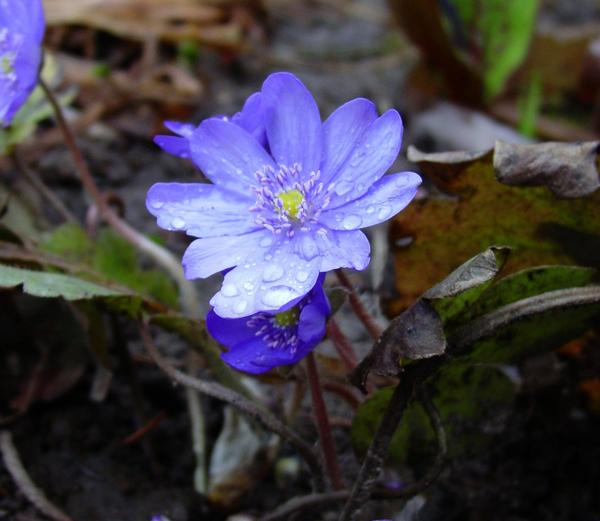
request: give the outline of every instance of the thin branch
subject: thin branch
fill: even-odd
[[[349,292],[349,298],[350,304],[358,318],[360,319],[371,336],[376,340],[381,336],[382,329],[376,322],[373,316],[366,308],[359,297],[355,288],[350,279],[342,269],[336,269],[336,275],[339,281]]]
[[[18,453],[13,443],[10,431],[0,431],[0,450],[6,467],[18,488],[23,494],[40,512],[56,521],[72,521],[70,517],[48,499],[42,490],[39,489],[28,474],[21,461]]]
[[[47,201],[66,222],[72,223],[76,223],[77,219],[61,200],[53,191],[49,189],[36,173],[25,165],[16,151],[12,151],[11,158],[16,168],[29,182]]]
[[[146,254],[166,270],[177,283],[182,301],[182,308],[191,316],[198,316],[200,308],[195,288],[184,276],[181,264],[171,253],[146,237],[119,217],[107,203],[105,198],[96,184],[85,159],[63,114],[62,109],[48,85],[40,78],[39,83],[54,111],[57,123],[64,137],[65,143],[72,157],[80,179],[84,188],[93,200],[101,215],[113,229],[141,252]]]
[[[321,508],[327,505],[341,502],[347,499],[350,494],[350,490],[337,491],[319,494],[312,494],[294,498],[288,501],[269,514],[260,518],[259,521],[276,521],[285,520],[289,518],[291,514],[311,508],[319,507]]]
[[[310,352],[306,359],[307,370],[309,385],[311,393],[315,423],[318,431],[325,464],[331,485],[336,490],[342,490],[344,486],[338,461],[337,453],[331,430],[329,419],[322,392],[318,371],[316,365],[314,354]]]
[[[318,484],[322,485],[325,481],[318,457],[310,446],[299,436],[291,430],[272,414],[244,396],[215,382],[209,382],[201,380],[184,373],[168,364],[161,356],[153,341],[147,324],[141,323],[139,328],[142,339],[148,352],[154,361],[162,371],[175,381],[186,387],[190,387],[202,393],[222,401],[247,414],[264,425],[268,430],[277,434],[294,446],[305,460]]]
[[[334,318],[330,318],[327,325],[327,336],[329,337],[346,367],[348,371],[354,370],[357,365],[358,361],[352,345],[346,336],[339,327]]]

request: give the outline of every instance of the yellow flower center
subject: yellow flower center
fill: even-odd
[[[8,54],[6,54],[0,58],[0,70],[4,75],[8,75],[12,73],[14,70],[13,65],[13,61],[12,57]]]
[[[282,327],[286,327],[294,325],[298,323],[299,319],[299,311],[297,306],[283,312],[275,314],[275,322],[278,326]]]
[[[278,194],[278,198],[282,201],[284,211],[294,220],[298,215],[301,203],[303,202],[304,198],[303,194],[297,190],[294,189]]]

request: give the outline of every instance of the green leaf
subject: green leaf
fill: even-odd
[[[574,266],[558,265],[556,266],[544,266],[522,270],[497,281],[485,290],[471,308],[460,317],[460,321],[465,322],[506,305],[532,296],[559,289],[581,287],[592,283],[597,274],[596,269]]]
[[[509,411],[514,398],[515,388],[512,382],[498,369],[488,366],[477,366],[462,364],[453,364],[441,371],[430,385],[433,402],[438,410],[447,434],[449,456],[454,457],[475,453],[486,448],[490,440],[490,425],[498,429],[498,419]],[[392,440],[386,461],[393,465],[411,465],[423,473],[436,451],[435,436],[426,413],[418,402],[413,401],[409,405]],[[365,454],[393,392],[393,388],[389,387],[378,391],[360,406],[354,419],[351,430],[351,437],[354,449],[359,457]],[[482,429],[482,425],[488,425],[487,429]]]
[[[141,294],[155,299],[166,304],[173,309],[178,309],[178,297],[176,287],[166,274],[161,271],[153,269],[142,269],[136,250],[132,245],[109,229],[104,229],[100,231],[95,242],[91,241],[84,230],[78,224],[64,224],[55,229],[48,236],[42,246],[42,250],[88,266],[107,280],[127,287]]]
[[[135,295],[117,289],[102,285],[70,275],[19,268],[0,264],[0,288],[12,288],[23,285],[23,291],[30,295],[45,298],[61,297],[67,300],[79,301],[100,299],[112,308],[135,316],[139,315],[142,304],[142,299]]]

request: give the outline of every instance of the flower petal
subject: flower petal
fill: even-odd
[[[215,237],[196,239],[189,245],[184,254],[182,261],[185,275],[187,279],[205,278],[216,273],[235,266],[256,254],[257,250],[261,251],[260,244],[261,240],[272,234],[266,230],[260,230],[243,235],[237,236]]]
[[[363,196],[351,202],[332,210],[324,211],[319,217],[319,221],[334,230],[353,230],[377,224],[392,217],[406,207],[414,197],[422,180],[418,174],[411,172],[405,172],[394,174],[386,175],[372,186]]]
[[[185,231],[190,235],[198,237],[210,237],[232,235],[241,235],[258,228],[253,221],[249,208],[253,201],[240,195],[231,192],[227,192],[212,184],[194,183],[157,183],[152,186],[147,194],[146,205],[149,212],[156,217],[158,225],[164,229],[174,231]]]
[[[370,101],[363,98],[357,98],[346,103],[335,110],[323,124],[323,137],[324,141],[323,158],[321,165],[321,181],[326,183],[335,176],[359,142],[372,123],[377,119],[377,112],[374,104]]]
[[[267,143],[266,131],[264,123],[264,112],[262,100],[262,94],[259,92],[248,97],[241,111],[232,116],[231,121],[248,132],[264,147]]]
[[[233,319],[226,319],[219,316],[212,310],[207,314],[206,321],[206,326],[211,336],[220,343],[226,346],[233,346],[247,342],[255,337],[255,331],[247,326],[249,317]]]
[[[209,301],[218,315],[225,318],[236,318],[249,315],[261,311],[280,311],[296,303],[313,287],[319,274],[320,258],[316,257],[308,262],[294,251],[293,241],[285,240],[272,245],[267,252],[258,250],[252,256],[245,259],[243,263],[226,274],[221,290]]]
[[[394,162],[400,150],[403,128],[400,116],[396,110],[389,110],[371,124],[334,177],[330,180],[334,185],[329,208],[336,208],[360,197],[369,189],[372,184],[381,178]]]
[[[190,138],[190,145],[192,158],[195,163],[213,183],[223,188],[243,194],[248,194],[248,188],[256,184],[255,172],[262,170],[267,166],[274,167],[272,159],[261,145],[246,131],[232,122],[214,118],[203,121]]]
[[[191,155],[189,141],[187,138],[167,135],[158,135],[154,137],[154,143],[168,153],[182,158],[189,159]]]
[[[265,360],[269,360],[268,356],[273,350],[265,344],[263,340],[259,338],[255,338],[244,343],[231,348],[229,351],[221,354],[221,358],[229,365],[237,370],[252,374],[260,374],[265,372],[280,364],[275,363],[271,364],[267,363],[263,365],[258,365],[254,362],[259,360],[261,356],[265,358]]]
[[[291,166],[297,163],[301,166],[306,175],[318,169],[320,165],[322,148],[322,126],[317,105],[311,94],[297,77],[289,73],[276,73],[269,76],[263,84],[262,90],[265,124],[270,149],[274,159],[279,164]]]
[[[327,315],[322,313],[322,311],[318,305],[312,303],[304,306],[300,314],[298,328],[298,335],[300,339],[309,349],[313,347],[324,338],[326,331],[326,321]]]
[[[366,268],[370,260],[370,244],[364,233],[358,230],[350,231],[343,231],[329,230],[326,235],[317,235],[315,239],[321,253],[320,256],[321,260],[320,271],[325,272],[330,271],[341,267],[352,268],[360,271]]]

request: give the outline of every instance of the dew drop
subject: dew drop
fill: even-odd
[[[267,247],[271,245],[272,243],[273,242],[271,237],[264,237],[259,241],[259,245],[262,247]]]
[[[151,204],[152,207],[156,209],[162,208],[164,206],[164,202],[160,201],[153,201]]]
[[[280,265],[276,264],[271,264],[266,266],[263,272],[263,280],[266,282],[271,282],[279,280],[284,274],[284,269]]]
[[[180,229],[184,228],[186,224],[184,220],[178,217],[174,217],[171,222],[171,226],[175,229]]]
[[[253,290],[254,288],[254,284],[250,282],[244,282],[243,286],[245,290],[249,292]]]
[[[243,313],[246,309],[248,304],[246,300],[240,300],[235,304],[233,309],[235,313],[239,314]]]
[[[373,205],[369,205],[368,207],[367,205],[366,212],[368,214],[373,214],[375,210],[375,207]]]
[[[296,273],[296,279],[300,282],[305,282],[307,281],[309,277],[309,273],[308,273],[304,271],[300,271]]]
[[[336,194],[341,196],[351,191],[354,185],[352,182],[342,180],[335,186],[334,190]]]
[[[362,222],[362,220],[359,216],[350,214],[345,217],[344,218],[342,224],[345,229],[350,230],[358,228]]]
[[[379,210],[377,215],[379,219],[385,219],[390,215],[391,211],[391,210],[389,206],[382,206]]]
[[[268,291],[262,298],[262,302],[266,305],[270,307],[280,307],[301,295],[293,289],[285,286],[275,286]]]
[[[227,284],[224,284],[221,290],[222,295],[226,296],[227,297],[233,297],[237,295],[239,293],[237,287],[233,284],[229,283],[225,283]]]

